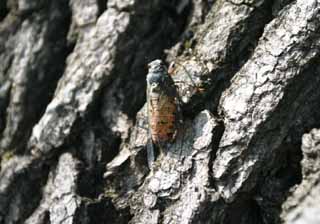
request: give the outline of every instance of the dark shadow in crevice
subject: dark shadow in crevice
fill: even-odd
[[[272,12],[273,16],[277,16],[277,15],[281,14],[281,10],[282,10],[287,7],[292,3],[295,1],[293,0],[275,0],[272,8]]]
[[[98,17],[104,12],[105,12],[107,8],[107,4],[108,0],[97,0],[98,10]]]
[[[250,195],[248,195],[242,194],[244,195],[239,196],[236,201],[230,204],[226,210],[225,218],[224,223],[227,224],[266,224],[263,220],[261,211],[259,206],[256,201],[251,198]]]
[[[217,120],[218,124],[218,127],[214,129],[212,143],[211,145],[212,149],[210,153],[209,168],[209,173],[213,174],[213,162],[214,162],[216,158],[216,154],[218,150],[219,146],[219,144],[223,135],[225,128],[225,127],[222,121]],[[212,175],[210,175],[209,178],[210,187],[214,188],[215,184],[214,185],[214,180]],[[216,188],[215,190],[217,190]]]
[[[12,221],[12,219],[17,223],[23,223],[32,213],[38,207],[41,200],[43,186],[45,186],[48,176],[50,169],[50,165],[41,160],[34,159],[26,157],[27,158],[21,157],[22,160],[27,160],[32,159],[32,161],[23,168],[18,168],[21,169],[17,171],[15,167],[6,167],[6,170],[2,170],[1,174],[5,175],[7,171],[10,172],[11,177],[9,185],[6,189],[6,193],[2,188],[2,193],[6,195],[1,195],[4,208],[2,207],[1,213],[3,220],[8,220]],[[1,176],[0,179],[6,179],[6,177]],[[13,218],[12,214],[16,214]],[[25,161],[21,162],[25,164]],[[16,173],[12,173],[13,170]]]
[[[302,158],[301,147],[301,143],[289,143],[286,138],[283,143],[278,149],[279,152],[273,162],[274,166],[271,170],[266,169],[261,173],[256,190],[255,194],[253,198],[257,203],[260,209],[262,219],[267,223],[281,223],[280,219],[281,205],[285,200],[291,187],[295,186],[295,185],[300,183],[302,179],[301,172],[301,167],[300,162]]]
[[[105,164],[111,161],[119,152],[120,145],[121,141],[120,137],[114,136],[104,127],[102,123],[89,123],[92,121],[79,119],[73,127],[71,133],[73,133],[68,140],[70,144],[79,149],[75,153],[76,157],[84,163],[79,173],[77,193],[81,196],[96,199],[103,194],[105,181],[104,182],[103,176],[105,169]],[[79,133],[82,133],[81,137]]]
[[[249,193],[240,193],[240,194],[227,210],[227,224],[252,224],[281,223],[280,218],[281,206],[289,192],[290,188],[301,182],[301,167],[300,162],[302,158],[301,147],[301,143],[288,143],[286,139],[278,150],[280,152],[272,163],[276,164],[273,169],[259,174],[256,187]]]
[[[121,224],[127,224],[128,222],[132,217],[129,210],[128,209],[124,209],[119,211],[115,208],[111,200],[112,199],[105,198],[99,199],[101,200],[83,202],[79,209],[77,211],[75,215],[75,222],[78,223],[83,223],[83,220],[86,220],[86,223],[91,224],[99,223],[114,224],[112,223]]]
[[[5,120],[7,113],[6,108],[8,107],[9,103],[11,87],[11,83],[10,85],[8,80],[6,83],[5,83],[1,86],[0,101],[0,140],[2,137],[2,133],[5,128],[6,124],[6,118]]]
[[[5,17],[6,17],[9,12],[9,9],[7,7],[7,0],[1,0],[0,3],[0,24]]]

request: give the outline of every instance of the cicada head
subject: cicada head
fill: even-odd
[[[158,59],[153,61],[148,64],[148,73],[162,73],[167,72],[167,69],[165,65],[162,61],[163,60]]]
[[[147,87],[150,92],[151,93],[158,94],[165,89],[166,81],[168,75],[167,71],[167,67],[165,65],[162,61],[158,59],[159,60],[155,60],[148,64],[148,69],[149,67],[147,78]]]
[[[168,69],[168,74],[171,76],[173,76],[175,72],[176,68],[176,62],[171,62]]]

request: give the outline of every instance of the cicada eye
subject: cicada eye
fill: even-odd
[[[168,73],[169,75],[173,75],[173,74],[175,70],[176,63],[175,62],[171,62],[168,69]]]
[[[169,66],[169,68],[175,68],[176,64],[175,62],[171,62]]]

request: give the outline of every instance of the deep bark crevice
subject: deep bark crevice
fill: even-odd
[[[5,0],[4,0],[0,2],[0,22],[2,22],[2,20],[6,17],[9,12],[9,8],[8,10],[6,3],[7,5],[7,1]]]
[[[98,10],[98,18],[107,8],[107,4],[108,0],[97,0]]]
[[[104,199],[93,201],[89,199],[83,203],[82,204],[79,209],[76,213],[74,219],[76,223],[115,223],[124,224],[128,223],[131,218],[131,217],[128,210],[124,210],[120,213],[113,205],[112,201],[109,199]]]
[[[16,223],[22,223],[34,210],[38,205],[42,194],[41,190],[45,183],[49,172],[50,166],[38,160],[29,160],[30,158],[18,157],[14,157],[2,171],[2,175],[8,172],[13,172],[9,169],[13,169],[16,175],[13,180],[7,179],[3,176],[1,176],[2,184],[3,185],[7,184],[6,188],[5,197],[1,201],[1,220],[5,222],[10,222],[11,218],[15,218]]]

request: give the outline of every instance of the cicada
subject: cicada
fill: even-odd
[[[148,72],[146,80],[147,82],[147,109],[148,113],[149,135],[152,143],[148,145],[148,161],[150,166],[154,160],[154,145],[158,146],[161,155],[165,153],[169,146],[176,138],[179,127],[182,122],[182,117],[180,107],[180,103],[176,87],[172,78],[168,73],[168,69],[162,61],[158,59],[148,64]]]
[[[196,84],[188,70],[184,65],[176,61],[171,63],[168,69],[161,60],[157,59],[148,64],[147,85],[147,104],[149,132],[149,138],[151,142],[149,142],[147,147],[148,151],[148,162],[150,167],[155,158],[153,145],[156,145],[160,149],[160,154],[164,154],[169,149],[171,144],[173,143],[177,136],[178,132],[182,134],[180,130],[183,129],[182,110],[181,112],[182,99],[179,94],[180,91],[183,96],[191,95],[197,92],[201,94],[203,92],[203,88]],[[186,85],[182,85],[180,89],[175,85],[179,83],[179,81],[172,78],[177,73],[176,64],[182,69],[184,75],[190,79],[190,86]],[[194,66],[194,69],[198,69],[201,70],[199,66]],[[180,148],[178,154],[182,153]],[[194,65],[198,65],[195,62]]]

